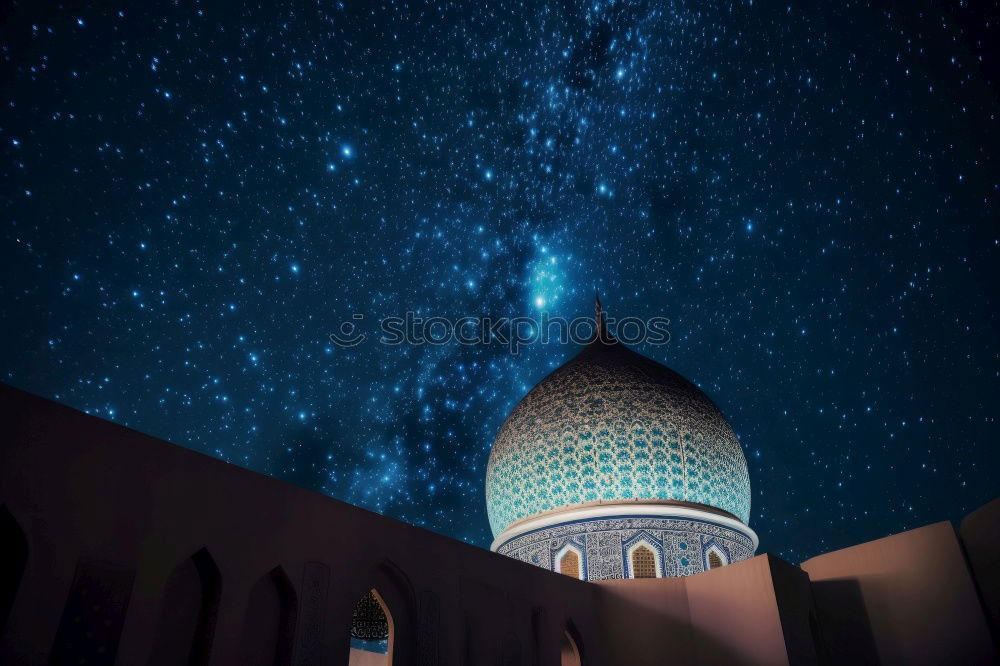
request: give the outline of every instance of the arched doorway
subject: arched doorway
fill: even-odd
[[[561,666],[581,666],[582,663],[579,650],[576,642],[568,630],[563,633],[561,648]]]
[[[350,632],[350,651],[349,666],[387,666],[391,665],[393,634],[393,624],[391,614],[377,590],[373,589],[366,593],[356,602],[352,614],[352,622]]]
[[[175,666],[179,664],[202,666],[208,664],[221,595],[221,573],[207,549],[203,548],[178,566],[170,575],[163,595],[160,616],[149,662],[150,666]]]

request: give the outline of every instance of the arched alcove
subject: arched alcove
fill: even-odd
[[[576,641],[568,628],[563,634],[560,653],[561,658],[560,662],[561,666],[581,666],[582,663],[579,649]]]
[[[567,544],[555,555],[555,566],[557,572],[579,579],[584,579],[584,569],[582,553],[579,549],[572,545]]]
[[[392,615],[381,596],[376,589],[371,589],[360,597],[353,607],[350,631],[350,647],[349,666],[390,666],[394,629]]]
[[[578,554],[572,550],[567,550],[562,556],[559,561],[559,568],[561,573],[577,578],[580,578],[580,559]]]
[[[250,666],[286,666],[290,665],[296,618],[297,602],[296,595],[290,579],[281,567],[277,567],[258,580],[250,592],[241,643],[242,657],[241,663]]]
[[[705,552],[705,564],[706,570],[720,568],[729,564],[729,559],[728,554],[723,551],[718,545],[712,544]]]
[[[658,578],[664,576],[663,565],[663,545],[661,540],[644,530],[623,541],[623,548],[625,577],[634,579],[647,578]]]
[[[28,543],[23,531],[6,506],[0,506],[0,545],[0,580],[0,635],[2,635],[13,606],[22,577],[27,563],[28,553]]]
[[[150,666],[175,666],[179,664],[202,666],[208,663],[216,622],[221,594],[221,573],[207,549],[203,548],[176,567],[169,577],[161,599],[161,609],[149,662]]]
[[[516,634],[510,632],[503,638],[501,650],[501,658],[500,662],[501,666],[520,666],[522,663],[522,652],[520,642]]]
[[[643,543],[634,548],[631,554],[631,563],[633,578],[658,578],[658,570],[655,555],[651,548]]]

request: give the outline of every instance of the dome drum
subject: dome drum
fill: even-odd
[[[494,542],[493,550],[509,557],[554,571],[560,572],[560,556],[570,547],[579,554],[580,578],[590,581],[639,577],[634,574],[633,559],[636,548],[644,545],[654,556],[657,576],[677,577],[700,573],[714,567],[709,556],[713,551],[726,564],[747,559],[754,554],[757,544],[757,534],[737,521],[709,520],[709,514],[695,510],[681,510],[688,515],[673,515],[637,512],[633,514],[620,511],[614,515],[595,515],[593,508],[564,513],[565,521],[538,527],[524,525],[527,529]],[[602,507],[613,510],[625,507]]]

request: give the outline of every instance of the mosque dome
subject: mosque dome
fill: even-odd
[[[576,356],[543,379],[518,403],[499,430],[489,459],[486,482],[488,513],[494,537],[530,517],[604,503],[669,504],[695,507],[748,523],[750,504],[750,486],[746,460],[733,429],[711,399],[684,377],[663,365],[637,353],[606,334],[596,337]]]

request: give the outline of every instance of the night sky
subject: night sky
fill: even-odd
[[[7,383],[210,455],[484,547],[491,541],[484,503],[484,472],[491,442],[508,411],[539,380],[577,351],[573,345],[532,345],[513,356],[503,345],[386,346],[378,343],[378,319],[413,311],[424,317],[589,315],[598,288],[609,316],[669,317],[671,342],[637,347],[702,386],[730,419],[746,451],[753,491],[751,522],[765,550],[792,561],[939,520],[957,519],[1000,493],[998,290],[1000,281],[997,63],[987,45],[1000,40],[994,7],[907,0],[876,7],[860,2],[450,2],[264,2],[237,10],[196,2],[64,4],[22,0],[2,10],[0,378]],[[329,334],[358,313],[369,340],[349,350],[331,344]]]

